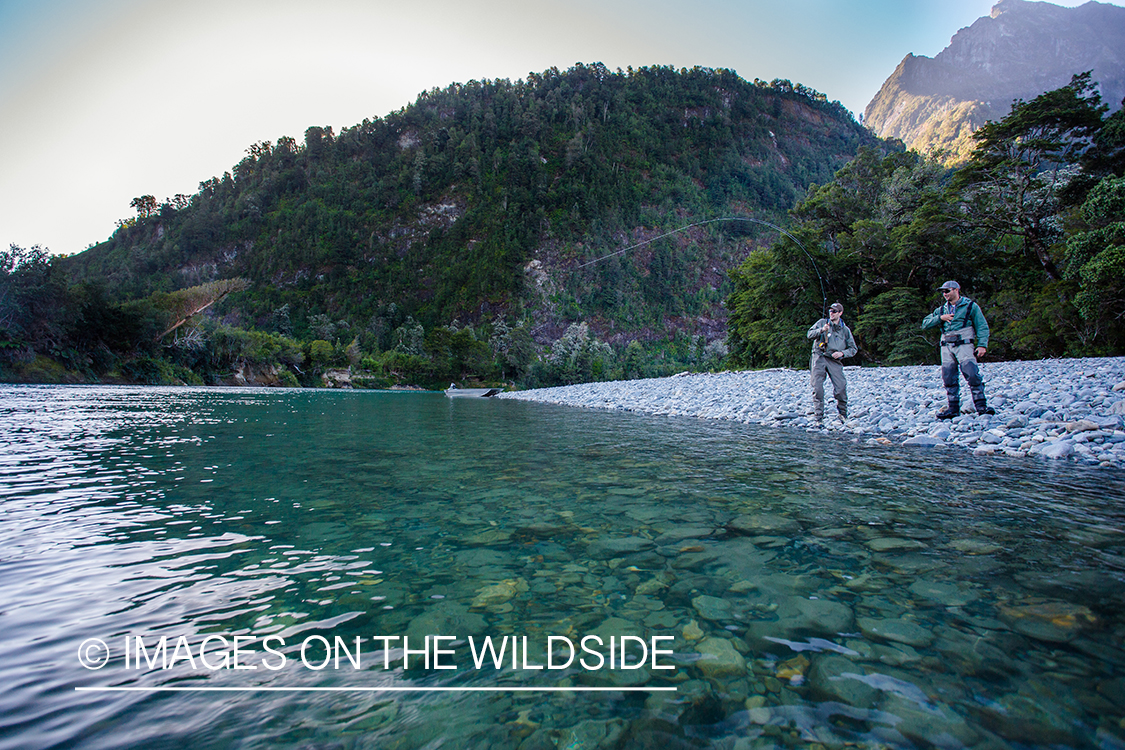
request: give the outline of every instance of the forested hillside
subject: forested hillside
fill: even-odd
[[[607,373],[657,372],[660,360],[690,361],[724,336],[728,270],[775,236],[757,224],[707,221],[735,215],[779,222],[812,182],[825,182],[863,146],[878,143],[841,105],[790,81],[746,82],[730,70],[653,68],[613,72],[597,64],[529,75],[526,81],[475,81],[424,92],[410,107],[348,128],[309,127],[301,143],[290,136],[256,143],[229,173],[203,181],[194,196],[138,196],[110,241],[50,265],[71,298],[47,339],[35,340],[32,326],[8,329],[8,350],[65,353],[66,365],[95,377],[131,360],[127,342],[151,338],[146,357],[175,362],[213,382],[228,376],[246,346],[227,356],[219,343],[231,337],[272,336],[291,354],[255,355],[261,362],[305,377],[308,363],[368,365],[390,381],[410,379],[410,366],[380,367],[389,351],[430,360],[422,379],[470,376],[526,379],[540,362],[539,380],[571,379]],[[568,374],[546,367],[552,345],[576,339],[589,363]],[[208,302],[186,324],[170,310],[191,311],[184,299],[206,298],[207,284],[224,279],[245,279]],[[107,311],[127,322],[96,336],[84,321]],[[650,240],[693,223],[692,230]]]
[[[782,217],[811,181],[825,181],[864,143],[874,143],[841,107],[785,82],[752,85],[728,71],[649,68],[618,74],[597,65],[529,76],[528,80],[472,82],[427,92],[404,110],[333,133],[332,128],[309,127],[300,146],[291,137],[255,144],[231,173],[205,181],[196,196],[140,205],[140,214],[108,242],[68,261],[73,278],[102,278],[121,293],[136,297],[233,275],[249,277],[255,285],[241,305],[254,324],[265,324],[272,311],[289,302],[297,331],[303,334],[308,316],[323,313],[359,324],[391,301],[428,327],[497,312],[539,301],[525,283],[525,266],[535,259],[561,293],[553,303],[574,309],[559,320],[606,314],[627,326],[659,322],[653,309],[710,311],[718,298],[690,299],[707,285],[697,278],[682,288],[683,276],[715,275],[705,268],[708,257],[731,249],[712,240],[703,248],[669,242],[634,257],[578,275],[562,271],[662,230],[731,212]]]

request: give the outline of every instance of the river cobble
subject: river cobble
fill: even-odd
[[[1048,460],[1066,460],[1118,469],[1125,467],[1125,357],[980,363],[989,405],[995,409],[995,415],[962,414],[951,420],[938,420],[935,414],[947,405],[938,366],[881,367],[877,368],[846,367],[849,417],[844,421],[836,417],[830,382],[826,384],[825,420],[819,424],[813,419],[809,371],[786,369],[675,375],[667,378],[592,383],[505,393],[499,397],[590,408],[629,411],[649,414],[729,420],[773,427],[842,433],[872,444],[895,444],[936,448],[948,446],[970,450],[977,455],[1025,457],[1036,456]],[[967,386],[962,379],[962,400],[970,401]]]

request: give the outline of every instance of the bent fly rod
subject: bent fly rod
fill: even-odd
[[[719,222],[734,222],[739,221],[763,225],[783,234],[794,242],[804,253],[809,259],[818,278],[822,294],[823,307],[826,312],[827,298],[823,278],[812,256],[801,242],[794,236],[784,229],[772,223],[759,219],[747,217],[723,217],[693,223],[680,227],[614,252],[575,266],[573,270],[577,270],[592,265],[609,258],[624,254],[630,251],[661,239],[687,230],[696,227]]]

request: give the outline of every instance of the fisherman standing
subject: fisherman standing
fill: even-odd
[[[858,351],[851,331],[842,320],[843,307],[840,302],[834,302],[829,308],[828,319],[822,318],[809,329],[807,336],[813,343],[810,367],[815,418],[818,423],[823,419],[824,399],[824,382],[826,375],[831,379],[834,396],[841,421],[847,418],[847,406],[846,383],[841,360],[846,357],[853,357]]]
[[[989,328],[980,306],[969,298],[961,296],[958,281],[947,281],[939,288],[944,297],[944,303],[925,318],[922,324],[923,330],[939,326],[942,334],[940,344],[943,383],[947,392],[948,407],[936,415],[937,419],[952,419],[960,414],[959,385],[958,368],[964,376],[969,385],[977,414],[996,414],[993,408],[987,406],[983,381],[979,372],[977,359],[985,354],[989,339]],[[976,341],[975,353],[973,345],[974,337]]]

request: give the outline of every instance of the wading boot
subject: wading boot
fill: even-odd
[[[959,404],[954,404],[950,403],[944,410],[937,413],[935,417],[939,420],[950,420],[960,415],[960,410]]]
[[[985,401],[981,400],[975,402],[974,406],[976,411],[979,415],[995,415],[995,410],[987,405]]]

